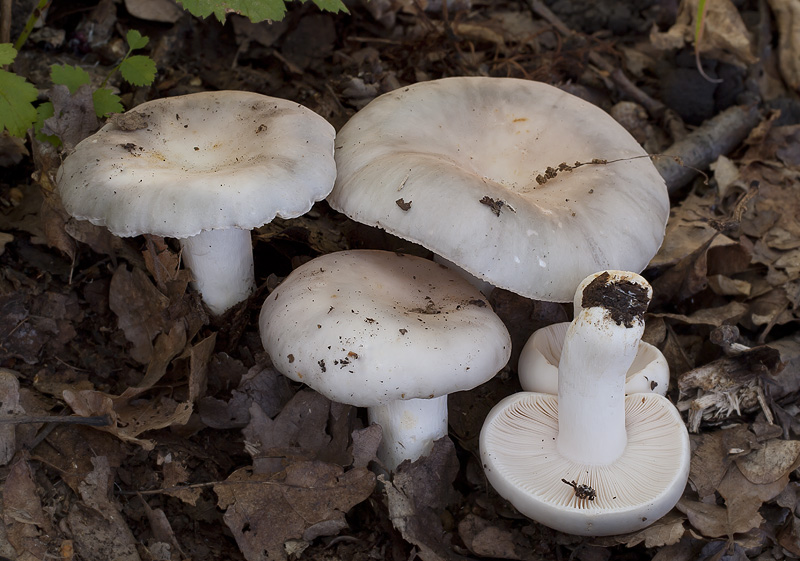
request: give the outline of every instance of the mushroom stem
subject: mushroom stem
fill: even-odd
[[[388,470],[394,471],[401,462],[407,459],[413,461],[430,452],[434,441],[448,435],[447,394],[439,397],[419,399],[395,400],[383,405],[368,408],[369,422],[381,425],[383,433],[383,438],[377,455]]]
[[[194,278],[193,285],[201,294],[204,301],[213,314],[220,315],[236,304],[248,298],[255,287],[252,247],[250,231],[237,228],[208,230],[191,237],[181,239],[182,257],[186,266],[191,269]]]
[[[625,421],[625,386],[626,374],[636,356],[640,340],[644,331],[644,321],[640,313],[620,322],[603,303],[580,309],[567,331],[558,371],[558,409],[559,429],[556,446],[562,455],[576,462],[597,465],[610,464],[621,456],[627,444],[627,435]],[[650,292],[650,286],[641,276],[630,273],[623,279],[629,285],[634,282]],[[621,279],[616,277],[600,290],[613,292]],[[579,291],[587,285],[582,284]]]

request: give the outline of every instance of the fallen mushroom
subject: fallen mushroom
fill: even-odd
[[[644,150],[622,126],[600,108],[554,87],[542,83],[511,78],[455,77],[414,84],[378,97],[352,117],[338,133],[336,145],[337,180],[328,200],[332,207],[359,222],[381,228],[393,234],[422,245],[476,277],[526,297],[557,302],[570,301],[580,280],[595,271],[609,269],[641,271],[660,247],[669,211],[668,189]]]
[[[663,396],[652,393],[624,394],[625,374],[634,359],[644,327],[643,315],[653,291],[640,275],[613,271],[589,279],[579,287],[582,306],[567,332],[559,365],[558,396],[524,391],[503,399],[488,415],[480,436],[481,457],[488,481],[523,514],[547,526],[571,534],[595,536],[633,532],[654,523],[677,503],[687,483],[690,457],[688,433],[677,409]]]
[[[100,131],[80,142],[58,171],[58,192],[67,211],[76,218],[107,227],[116,236],[151,234],[180,239],[184,262],[192,271],[195,286],[213,314],[220,314],[249,296],[254,286],[252,247],[249,230],[271,221],[274,217],[293,218],[303,214],[331,191],[336,172],[333,157],[334,129],[326,120],[297,103],[248,92],[224,91],[192,94],[146,102],[127,112],[121,119],[109,121]]]
[[[481,293],[457,274],[443,266],[418,257],[374,250],[353,250],[327,254],[299,266],[267,297],[258,320],[262,342],[277,370],[293,380],[304,383],[335,401],[368,408],[369,420],[383,427],[383,440],[378,456],[391,471],[405,459],[413,460],[429,452],[434,441],[447,435],[447,393],[471,389],[493,377],[509,360],[511,343],[508,331]]]
[[[558,369],[565,338],[571,322],[559,322],[537,330],[531,336],[521,351],[518,363],[518,373],[520,384],[523,390],[543,393],[558,394]],[[625,394],[654,392],[665,396],[667,391],[670,377],[668,362],[659,349],[640,340],[634,359],[626,373],[625,382]],[[582,293],[582,288],[602,273],[596,273],[583,281],[579,287],[577,293]],[[581,310],[581,301],[575,301],[574,310]]]

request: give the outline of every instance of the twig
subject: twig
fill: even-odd
[[[614,65],[600,53],[593,51],[589,53],[589,60],[609,75],[616,85],[628,96],[644,107],[653,118],[661,120],[666,110],[664,104],[654,99],[640,89],[627,77],[623,71]],[[546,6],[542,0],[527,0],[532,11],[552,25],[562,35],[575,38],[585,43],[585,37],[572,30],[565,24]]]
[[[108,415],[88,417],[70,416],[30,416],[14,415],[12,416],[0,416],[0,424],[22,424],[45,423],[74,424],[103,427],[111,425],[111,420]]]
[[[707,121],[694,131],[665,150],[663,154],[679,158],[682,164],[677,162],[674,158],[657,158],[654,163],[666,182],[669,192],[673,193],[689,183],[697,173],[697,169],[704,170],[721,155],[728,153],[741,143],[758,123],[760,119],[759,111],[755,105],[749,106],[735,106],[725,110]]]
[[[12,0],[0,0],[0,43],[9,43],[11,36],[12,3]]]

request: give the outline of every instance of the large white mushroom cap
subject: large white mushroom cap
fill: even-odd
[[[456,77],[415,84],[380,96],[355,115],[339,132],[336,145],[337,181],[328,199],[330,205],[357,221],[382,228],[391,233],[423,245],[481,279],[524,296],[551,301],[569,302],[578,283],[589,274],[602,269],[643,270],[662,242],[670,205],[665,184],[643,149],[623,127],[598,107],[547,84],[510,78]],[[568,169],[576,164],[600,160],[609,161]]]
[[[511,344],[508,331],[481,293],[457,274],[443,266],[418,257],[374,250],[352,250],[327,254],[298,267],[269,295],[262,308],[259,323],[262,341],[277,370],[293,380],[305,383],[334,401],[365,407],[383,405],[396,400],[438,397],[452,392],[470,389],[492,378],[509,360]]]
[[[250,92],[220,91],[193,94],[145,102],[127,112],[124,121],[110,121],[97,132],[77,145],[74,152],[66,158],[58,174],[59,193],[67,211],[75,217],[105,226],[117,236],[133,236],[145,233],[184,239],[206,230],[237,228],[247,230],[263,225],[277,216],[290,218],[302,215],[330,192],[336,173],[333,152],[334,129],[325,119],[297,103]]]

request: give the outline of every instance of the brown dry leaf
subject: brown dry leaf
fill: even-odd
[[[677,509],[686,514],[691,525],[699,532],[705,536],[710,537],[720,537],[729,535],[731,529],[728,518],[728,511],[725,507],[714,504],[708,504],[683,498],[677,504]],[[762,520],[761,516],[757,512],[751,520],[737,522],[746,530],[758,526]]]
[[[671,210],[663,242],[658,252],[650,262],[648,266],[657,267],[677,264],[680,260],[693,253],[713,240],[711,246],[734,244],[733,240],[722,235],[718,235],[716,230],[708,224],[708,220],[715,217],[713,209],[717,201],[712,190],[703,197],[691,192],[687,197]]]
[[[327,447],[331,439],[327,429],[331,402],[320,394],[309,389],[303,389],[292,398],[274,420],[267,417],[257,404],[253,403],[250,408],[250,422],[242,431],[246,439],[248,452],[254,457],[254,471],[259,474],[271,474],[281,470],[285,459],[291,460],[296,459],[308,460],[317,459],[319,454]]]
[[[70,151],[76,144],[96,131],[99,125],[95,110],[92,96],[93,90],[91,86],[87,84],[79,87],[73,96],[71,95],[68,88],[62,85],[55,85],[47,92],[54,107],[54,116],[45,120],[42,133],[46,135],[56,135],[61,139],[64,149]]]
[[[86,390],[78,391],[64,390],[63,399],[78,415],[85,416],[108,415],[111,420],[111,426],[98,428],[110,433],[124,441],[136,444],[147,450],[152,450],[155,445],[153,441],[137,438],[146,431],[162,429],[175,425],[184,425],[188,422],[192,412],[192,404],[188,402],[179,403],[168,397],[155,397],[133,403],[126,398],[113,396],[97,391]]]
[[[670,318],[691,325],[707,325],[717,327],[728,324],[735,325],[749,310],[748,306],[738,301],[732,301],[722,306],[709,308],[702,308],[688,316],[683,314],[663,313],[653,313],[648,315],[656,317]]]
[[[686,519],[678,510],[672,510],[651,525],[637,532],[605,538],[594,539],[592,544],[604,546],[623,545],[630,548],[644,542],[646,548],[662,547],[677,544],[685,533],[684,523]]]
[[[142,502],[149,524],[154,539],[157,544],[166,544],[169,551],[177,552],[183,559],[187,556],[182,552],[176,537],[168,519],[164,511],[159,508],[154,509],[142,498]],[[155,544],[151,544],[151,551]]]
[[[125,561],[140,561],[136,546],[137,542],[121,513],[120,505],[111,498],[114,478],[108,458],[104,456],[91,457],[93,469],[79,485],[78,490],[83,502],[73,504],[67,517],[67,522],[73,534],[74,545],[77,554],[88,561],[104,561],[110,559]]]
[[[313,461],[303,461],[289,465],[280,477],[254,473],[253,468],[242,468],[234,472],[225,482],[214,486],[220,508],[225,510],[224,521],[233,534],[242,553],[248,561],[273,561],[287,558],[285,543],[290,540],[310,541],[319,536],[335,534],[346,526],[344,515],[350,508],[364,500],[371,494],[375,484],[375,475],[363,468],[355,468],[346,472],[339,466]]]
[[[706,12],[702,39],[698,46],[703,55],[743,67],[758,61],[753,54],[750,34],[732,0],[716,0],[706,4]],[[699,0],[682,0],[675,24],[667,32],[661,33],[654,29],[650,36],[652,43],[660,50],[676,49],[694,43],[696,19]]]
[[[198,411],[204,424],[216,429],[242,428],[250,422],[250,415],[249,410],[252,404],[256,403],[266,416],[271,418],[275,417],[295,393],[290,387],[288,379],[270,366],[258,364],[249,369],[241,378],[237,388],[231,393],[231,398],[227,401],[211,396],[202,398],[198,401]],[[219,370],[213,359],[210,368],[212,373]],[[235,370],[235,365],[229,365],[226,371]]]
[[[76,494],[87,473],[93,470],[92,458],[96,456],[106,457],[110,466],[115,468],[120,465],[124,457],[121,442],[110,434],[96,430],[90,427],[66,424],[57,426],[50,435],[51,440],[58,443],[58,448],[47,446],[38,446],[31,458],[58,469],[59,476]]]
[[[777,536],[778,544],[795,556],[800,556],[800,518],[793,514],[788,522],[780,531]]]
[[[179,486],[186,483],[190,474],[182,463],[173,460],[169,462],[164,463],[162,467],[163,481],[163,487],[166,489]],[[202,493],[202,489],[198,488],[185,488],[165,492],[168,494],[179,499],[184,502],[194,506]]]
[[[459,465],[454,446],[448,436],[434,442],[433,450],[427,455],[413,462],[406,460],[399,465],[391,481],[387,481],[382,475],[378,479],[384,483],[388,506],[389,516],[394,526],[401,534],[405,540],[419,548],[418,556],[424,561],[448,561],[465,559],[450,548],[443,528],[440,513],[448,503],[449,496],[453,493],[452,483],[458,473]]]
[[[139,269],[128,270],[121,264],[112,277],[109,292],[109,306],[119,318],[119,328],[123,330],[127,339],[132,343],[131,357],[143,364],[149,363],[153,353],[153,340],[163,329],[162,313],[169,305],[169,299],[158,291],[144,272]]]
[[[200,398],[204,396],[207,388],[207,373],[208,367],[216,342],[216,332],[212,334],[194,345],[186,349],[183,356],[188,356],[189,360],[189,374],[188,378],[189,388],[189,394],[188,401],[195,403]]]
[[[540,556],[534,552],[535,545],[528,536],[513,528],[511,521],[500,519],[491,522],[470,513],[459,522],[458,528],[459,536],[466,546],[473,554],[484,557],[529,561],[539,560]]]
[[[77,247],[74,238],[67,232],[66,225],[72,218],[63,207],[58,197],[54,196],[48,196],[43,198],[39,214],[41,222],[39,227],[42,231],[44,239],[49,246],[57,248],[74,261],[76,255]]]
[[[44,559],[47,549],[48,536],[54,537],[54,529],[51,524],[51,518],[43,509],[30,465],[25,459],[19,459],[11,465],[3,485],[3,521],[5,525],[8,540],[20,556],[26,552],[38,559]]]
[[[785,488],[789,481],[789,473],[775,481],[765,484],[754,484],[747,479],[737,467],[731,466],[723,480],[720,484],[718,490],[720,494],[725,500],[728,515],[729,533],[744,533],[759,526],[762,520],[759,511],[764,502],[772,500]]]
[[[376,456],[379,447],[382,440],[382,427],[378,424],[373,424],[368,427],[361,429],[354,430],[352,433],[352,445],[353,467],[367,467],[370,462],[375,461],[379,461]]]
[[[730,462],[728,455],[723,445],[723,431],[715,431],[700,435],[692,436],[693,443],[699,443],[692,453],[689,479],[701,500],[713,495],[724,476]]]
[[[172,0],[125,0],[124,4],[129,14],[134,17],[148,21],[168,23],[175,23],[186,13]]]
[[[146,243],[146,249],[141,252],[144,259],[146,268],[154,278],[159,289],[163,293],[167,294],[167,282],[177,280],[180,264],[180,257],[169,248],[162,237],[151,235],[145,235]]]
[[[797,24],[800,19],[800,0],[767,0],[778,28],[779,39],[778,48],[779,67],[783,78],[790,87],[800,93],[800,62],[797,55],[800,50],[800,29]]]
[[[800,440],[768,440],[761,449],[755,450],[746,455],[736,459],[736,463],[739,469],[746,478],[754,484],[765,485],[787,477],[797,467],[800,456]]]
[[[14,372],[8,369],[0,368],[0,418],[8,416],[20,415],[25,413],[19,402],[19,382]],[[15,454],[17,445],[16,432],[16,425],[10,423],[6,424],[0,424],[0,467],[9,463]]]

